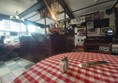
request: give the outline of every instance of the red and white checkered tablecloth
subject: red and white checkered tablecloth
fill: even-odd
[[[67,53],[56,55],[52,57],[46,59],[40,62],[33,66],[28,70],[21,75],[15,79],[13,83],[118,83],[118,56],[109,55],[105,54],[94,53],[80,52],[73,52],[71,53]],[[61,56],[67,56],[69,59],[69,69],[65,72],[64,73],[60,72],[59,67],[59,61]],[[81,63],[91,61],[98,61],[99,59],[99,61],[104,60],[108,62],[108,64],[97,65],[95,66],[83,68],[78,67],[78,64]]]

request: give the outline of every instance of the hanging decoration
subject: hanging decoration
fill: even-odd
[[[54,2],[51,5],[48,5],[47,1],[46,0],[43,1],[45,2],[46,6],[48,7],[42,10],[41,11],[40,14],[41,14],[41,18],[45,18],[46,17],[52,18],[55,21],[56,27],[51,29],[52,34],[54,32],[54,33],[64,34],[64,28],[65,26],[64,26],[64,22],[60,22],[57,20],[56,16],[59,13],[59,3],[56,0],[54,0]],[[57,30],[59,30],[57,31]],[[58,31],[60,31],[58,32]]]
[[[10,16],[10,20],[11,19],[15,21],[20,21],[24,22],[25,21],[24,18],[20,18],[18,15],[19,14],[17,10],[15,14],[17,15],[12,16]]]
[[[55,16],[56,15],[59,13],[59,3],[58,2],[54,0],[54,1],[51,5],[51,10]]]
[[[41,19],[42,18],[49,17],[53,19],[54,20],[56,20],[56,17],[54,17],[58,14],[59,10],[59,6],[58,8],[59,3],[58,2],[54,0],[54,2],[49,6],[45,0],[44,0],[47,6],[47,8],[45,8],[39,11]]]

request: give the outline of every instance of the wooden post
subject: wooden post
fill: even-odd
[[[46,28],[46,12],[45,15],[44,19],[45,27],[45,33],[47,33]]]

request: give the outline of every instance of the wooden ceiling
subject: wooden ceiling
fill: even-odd
[[[44,19],[41,19],[38,10],[42,10],[41,9],[46,7],[45,2],[44,4],[44,0],[8,0],[10,1],[6,0],[0,0],[0,14],[2,15],[6,15],[10,16],[11,15],[15,15],[15,12],[18,11],[20,17],[22,17],[30,21],[41,24],[44,24]],[[60,19],[59,20],[63,19],[64,17],[64,11],[67,15],[67,17],[72,18],[76,17],[77,16],[91,12],[97,11],[103,9],[103,10],[111,8],[116,0],[97,0],[97,2],[94,0],[88,0],[90,1],[86,0],[58,0],[60,4],[59,7],[59,11],[61,12],[60,15],[58,15]],[[49,24],[55,22],[51,19],[47,17],[46,20],[47,18],[47,24]],[[53,0],[46,0],[49,5],[53,2],[55,1]]]

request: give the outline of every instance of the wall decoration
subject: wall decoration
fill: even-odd
[[[70,24],[72,25],[77,24],[77,19],[75,18],[76,19],[71,19]]]
[[[99,12],[96,12],[92,13],[89,14],[85,15],[84,14],[86,21],[96,20],[101,19],[101,13]]]
[[[85,22],[85,16],[81,16],[83,17],[78,17],[76,18],[77,24],[81,24],[81,23]]]
[[[114,27],[103,27],[103,29],[102,27],[100,31],[101,35],[105,35],[106,31],[110,30],[114,31]]]
[[[92,22],[87,22],[87,28],[92,29],[90,28],[94,28],[94,23]]]
[[[87,33],[89,34],[93,34],[97,32],[95,28],[94,27],[94,23],[92,22],[87,22]]]
[[[83,28],[78,28],[77,32],[79,33],[76,35],[81,36],[85,36],[86,34],[86,27],[81,27]]]
[[[87,34],[94,34],[98,31],[94,28],[92,29],[87,29]]]
[[[74,39],[75,45],[76,46],[78,46],[83,47],[84,43],[84,39],[86,39],[86,27],[76,27],[74,30],[75,36],[74,34],[75,38],[75,41]]]

